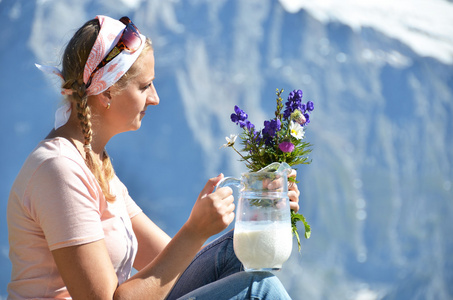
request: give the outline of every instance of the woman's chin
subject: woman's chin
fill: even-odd
[[[135,131],[141,128],[142,120],[141,122],[141,118],[139,121],[134,124],[133,125],[131,131]]]

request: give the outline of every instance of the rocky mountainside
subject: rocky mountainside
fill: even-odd
[[[312,238],[303,241],[301,254],[295,245],[291,259],[278,274],[294,299],[451,299],[453,295],[453,238],[450,231],[453,225],[453,73],[449,56],[425,55],[402,38],[391,35],[370,24],[358,30],[342,19],[322,21],[312,8],[289,11],[285,1],[268,0],[226,1],[166,1],[160,0],[138,1],[53,1],[2,0],[0,4],[0,13],[8,25],[0,30],[0,62],[4,70],[0,87],[3,107],[0,120],[4,138],[0,161],[2,212],[1,222],[6,229],[5,211],[9,189],[26,156],[53,125],[53,113],[59,102],[58,81],[44,76],[34,68],[34,63],[57,65],[64,44],[84,21],[100,13],[116,17],[128,15],[143,32],[152,38],[156,57],[156,85],[161,101],[159,106],[150,108],[140,130],[115,137],[108,146],[117,174],[129,188],[129,192],[149,216],[171,235],[175,234],[188,216],[195,199],[208,178],[219,174],[236,175],[245,170],[232,150],[218,148],[225,142],[224,137],[240,131],[228,118],[236,104],[247,111],[252,122],[260,128],[263,121],[273,116],[276,88],[283,88],[285,97],[292,89],[303,89],[305,99],[316,103],[305,138],[313,144],[312,164],[298,167],[302,211],[312,226]],[[6,296],[9,271],[7,231],[3,230],[0,238],[2,273],[0,277],[0,295]]]

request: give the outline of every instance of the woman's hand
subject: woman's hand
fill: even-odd
[[[295,181],[297,174],[296,170],[293,169],[289,175],[288,176],[288,195],[290,202],[290,209],[297,213],[299,209],[299,199],[300,193],[297,185],[296,182],[290,180],[289,178],[293,178]]]
[[[234,209],[235,209],[233,193],[232,189],[228,187],[219,188],[214,192],[215,187],[224,176],[221,173],[219,176],[209,179],[199,196],[185,225],[192,229],[201,236],[207,239],[211,236],[220,232],[226,228],[234,219]]]

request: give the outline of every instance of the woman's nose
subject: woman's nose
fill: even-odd
[[[158,105],[160,101],[159,97],[155,88],[154,84],[153,83],[150,87],[150,93],[147,98],[147,103],[150,105]]]

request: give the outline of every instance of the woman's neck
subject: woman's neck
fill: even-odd
[[[69,120],[66,124],[62,126],[57,129],[52,129],[46,138],[48,139],[52,138],[61,137],[66,139],[71,142],[80,153],[83,158],[86,159],[86,155],[85,140],[81,128],[78,126],[73,126]],[[106,142],[102,142],[93,134],[92,140],[90,145],[92,153],[99,159],[99,164],[103,160],[105,145],[106,147]]]

